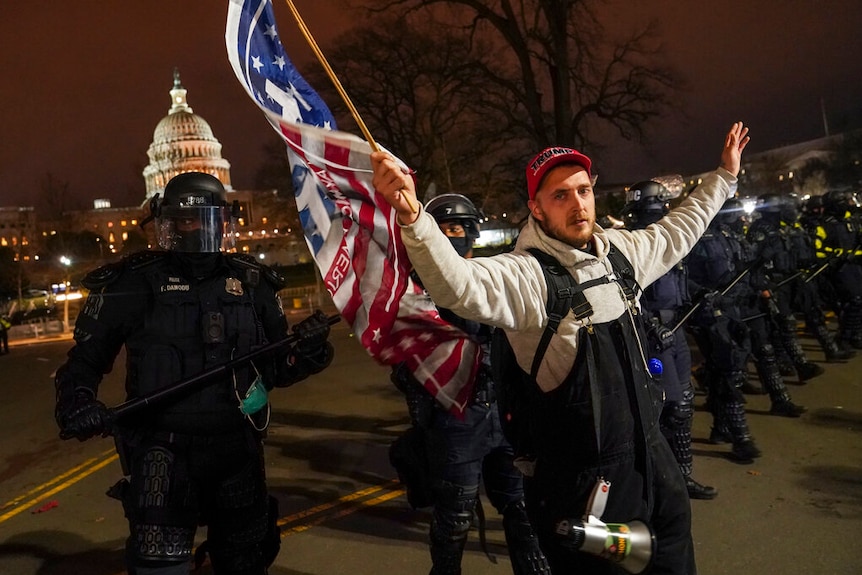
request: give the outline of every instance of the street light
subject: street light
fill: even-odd
[[[64,282],[64,320],[63,324],[65,333],[69,331],[69,299],[68,295],[70,286],[69,271],[72,261],[68,256],[61,256],[60,259],[61,264],[65,267],[66,272]]]

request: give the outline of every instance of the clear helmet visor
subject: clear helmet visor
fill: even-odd
[[[235,220],[231,216],[229,208],[220,206],[208,206],[186,207],[164,206],[155,221],[158,245],[165,250],[190,253],[212,253],[232,249],[235,244]]]

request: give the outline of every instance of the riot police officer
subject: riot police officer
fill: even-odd
[[[796,287],[798,291],[807,288],[806,284],[799,285],[795,280],[800,277],[799,254],[795,251],[791,237],[793,226],[796,220],[798,198],[792,194],[767,193],[760,196],[755,208],[760,217],[753,222],[746,233],[753,250],[753,256],[765,281],[761,308],[766,315],[766,326],[772,335],[777,357],[786,353],[800,381],[804,382],[823,373],[823,368],[808,360],[796,334],[796,318],[791,303]],[[809,294],[808,299],[814,298],[814,294]]]
[[[746,237],[742,219],[727,225],[722,234],[732,247],[732,263],[742,275],[742,280],[736,283],[727,295],[734,303],[740,314],[739,319],[743,327],[739,331],[750,340],[750,351],[762,389],[766,391],[771,401],[770,414],[789,417],[798,417],[807,411],[805,407],[794,404],[780,372],[776,354],[769,332],[764,306],[767,305],[769,283],[765,272]]]
[[[665,394],[665,400],[660,419],[660,428],[668,442],[684,477],[689,496],[696,499],[713,499],[718,493],[714,487],[701,484],[692,478],[693,457],[691,450],[691,431],[694,412],[694,391],[691,381],[691,353],[683,330],[673,331],[691,304],[687,283],[687,272],[684,262],[680,262],[652,284],[645,289],[640,301],[649,323],[648,338],[654,356],[661,361],[663,368],[659,381]],[[627,192],[627,203],[623,209],[623,219],[628,229],[642,229],[662,218],[669,210],[668,200],[674,197],[665,185],[656,181],[644,181],[632,185]]]
[[[697,312],[691,316],[689,326],[705,360],[701,381],[708,391],[708,404],[713,416],[713,427],[710,438],[715,443],[732,442],[732,458],[746,463],[761,455],[752,438],[744,408],[745,400],[741,390],[748,380],[747,363],[750,356],[754,356],[761,384],[768,390],[772,403],[771,414],[798,417],[805,410],[792,402],[778,369],[774,352],[758,308],[760,295],[759,280],[751,280],[752,260],[749,248],[745,245],[742,224],[743,206],[738,199],[732,198],[726,202],[705,233],[686,259],[692,291],[698,295]]]
[[[113,432],[125,476],[110,492],[122,501],[130,532],[125,550],[129,573],[168,575],[187,574],[197,525],[207,525],[207,545],[215,574],[264,574],[278,553],[280,541],[276,500],[266,492],[262,440],[269,416],[267,393],[275,386],[287,386],[327,367],[333,356],[327,319],[319,311],[294,327],[298,341],[291,346],[216,376],[206,385],[117,421],[96,395],[103,375],[109,372],[123,345],[126,351],[126,390],[129,400],[148,396],[170,384],[221,366],[266,344],[285,340],[290,333],[276,293],[284,286],[283,278],[250,257],[221,251],[233,240],[238,205],[227,206],[225,189],[215,176],[191,171],[174,177],[151,203],[158,244],[164,251],[142,251],[89,273],[83,283],[91,292],[75,325],[75,344],[56,374],[56,418],[62,437],[84,439]]]
[[[480,345],[482,352],[478,376],[472,382],[471,400],[461,416],[445,409],[434,399],[439,390],[428,390],[416,380],[403,364],[394,369],[393,380],[405,394],[414,429],[421,430],[431,478],[431,502],[433,509],[430,530],[431,575],[460,575],[463,551],[479,500],[480,482],[484,482],[485,491],[491,503],[501,515],[513,571],[517,575],[529,575],[551,573],[526,514],[522,477],[513,464],[514,450],[504,437],[496,404],[495,385],[491,378],[490,357],[491,327],[461,318],[447,309],[438,308],[442,318],[466,333]],[[461,257],[471,258],[474,242],[479,237],[481,213],[466,196],[449,193],[432,198],[424,208],[434,218]]]
[[[829,263],[826,273],[836,296],[839,331],[839,341],[856,349],[862,349],[862,245],[859,227],[853,216],[856,208],[855,194],[848,190],[831,190],[823,196],[824,217],[816,229],[815,245],[817,256],[821,262]]]

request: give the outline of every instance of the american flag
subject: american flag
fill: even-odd
[[[462,414],[470,398],[479,363],[480,347],[462,331],[442,319],[433,303],[410,276],[411,267],[402,243],[393,210],[371,185],[370,144],[354,135],[335,131],[335,121],[324,102],[292,65],[278,37],[271,0],[230,0],[225,36],[229,60],[239,81],[285,141],[295,189],[296,200],[307,243],[334,303],[370,355],[385,366],[405,362],[413,374],[444,406],[456,414]]]

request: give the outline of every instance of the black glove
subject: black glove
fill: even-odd
[[[110,434],[111,415],[106,406],[92,396],[91,392],[81,389],[75,391],[74,395],[67,404],[61,403],[57,404],[55,415],[60,431],[61,439],[77,438],[80,442],[100,434],[103,438]]]
[[[710,309],[721,309],[723,297],[721,293],[715,290],[709,290],[700,294],[700,296],[704,302],[704,306]]]
[[[326,343],[330,333],[330,327],[327,316],[320,310],[316,310],[313,314],[294,326],[292,330],[299,338],[294,347],[295,352],[300,355],[309,356],[314,356],[320,353],[321,349]]]
[[[675,335],[671,329],[658,321],[652,321],[647,333],[648,339],[655,352],[662,352],[670,348],[674,343],[674,339]]]

